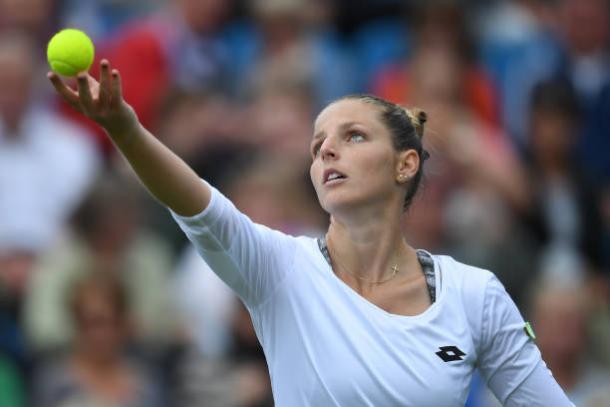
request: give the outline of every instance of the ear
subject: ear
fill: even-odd
[[[419,168],[420,164],[420,160],[417,151],[413,149],[408,150],[399,152],[397,155],[396,172],[396,181],[399,183],[403,183],[407,182],[413,178],[417,172]]]

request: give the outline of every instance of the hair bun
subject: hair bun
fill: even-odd
[[[419,121],[420,125],[424,125],[424,124],[427,120],[427,114],[425,111],[421,110],[420,109],[417,113],[417,117]]]
[[[423,138],[424,132],[424,125],[428,118],[426,112],[420,109],[416,108],[409,109],[404,107],[405,112],[409,118],[415,130],[417,135],[420,139]]]

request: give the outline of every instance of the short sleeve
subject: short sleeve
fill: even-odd
[[[553,377],[542,360],[540,352],[533,340],[526,332],[525,323],[516,306],[497,278],[492,275],[486,284],[481,326],[481,336],[478,363],[478,367],[489,388],[503,405],[510,406],[546,406],[551,405],[559,407],[572,405]],[[557,400],[552,404],[548,404],[548,400]]]
[[[173,217],[211,269],[231,288],[237,293],[247,306],[254,307],[263,302],[284,279],[293,266],[295,254],[296,239],[293,237],[254,222],[238,210],[224,195],[211,185],[211,200],[207,207],[199,214],[189,217],[182,216],[170,211]]]

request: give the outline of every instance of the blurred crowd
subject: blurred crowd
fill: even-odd
[[[533,326],[542,355],[561,386],[579,407],[610,407],[610,0],[0,0],[0,407],[129,406],[269,406],[273,404],[265,360],[246,310],[189,245],[165,209],[148,196],[101,130],[60,102],[46,79],[45,46],[52,33],[65,26],[83,29],[93,37],[97,53],[91,73],[96,77],[100,58],[106,58],[122,73],[125,97],[146,127],[256,221],[291,234],[323,235],[329,219],[320,209],[308,176],[311,123],[324,104],[347,93],[372,93],[395,102],[424,109],[429,115],[424,143],[431,154],[423,186],[403,223],[410,244],[494,271]],[[476,375],[467,406],[485,407],[498,405]]]

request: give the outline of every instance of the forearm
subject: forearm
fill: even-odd
[[[95,121],[104,129],[127,160],[141,181],[151,194],[176,213],[183,216],[196,215],[206,208],[211,198],[211,191],[187,164],[157,139],[141,125],[134,110],[123,100],[120,75],[116,69],[111,70],[108,60],[101,60],[100,65],[100,82],[84,72],[78,75],[76,91],[67,86],[57,74],[49,72],[48,77],[57,91],[73,108]]]
[[[115,132],[109,134],[114,143],[122,154],[127,160],[140,180],[153,196],[176,213],[183,216],[191,216],[199,213],[206,208],[210,200],[211,193],[208,186],[200,180],[199,176],[181,159],[139,123],[122,135]]]
[[[551,374],[544,362],[539,361],[535,369],[519,387],[509,396],[504,405],[507,407],[517,407],[526,405],[534,407],[539,406],[575,407],[568,398]]]

